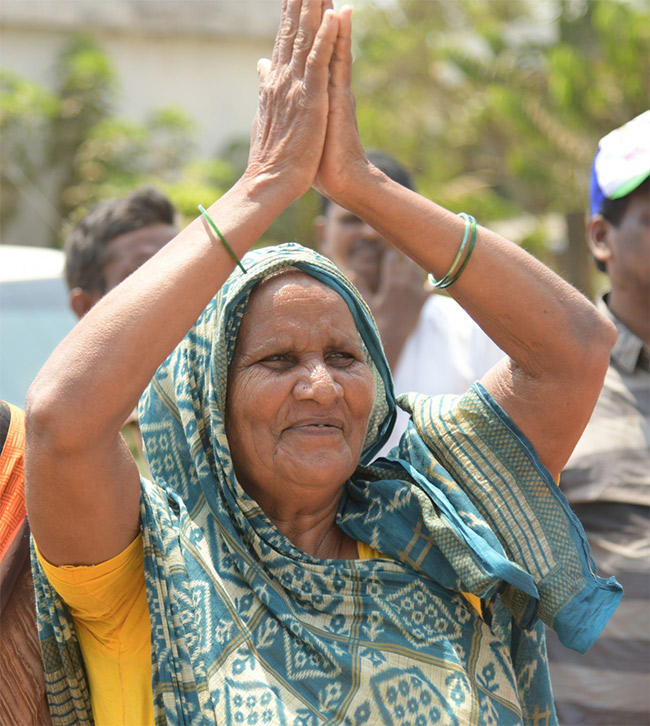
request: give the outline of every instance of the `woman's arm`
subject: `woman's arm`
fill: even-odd
[[[600,390],[615,337],[614,329],[578,291],[520,248],[483,227],[479,229],[474,252],[460,279],[448,290],[510,358],[486,375],[483,382],[530,440],[552,475],[558,476],[588,420]],[[316,182],[319,191],[365,220],[438,280],[447,272],[459,249],[465,227],[463,219],[392,181],[367,162],[359,140],[350,85],[350,10],[340,11],[341,30],[333,58],[330,85],[330,112],[325,147]]]
[[[27,454],[26,459],[26,493],[30,524],[43,556],[53,564],[95,564],[117,555],[132,541],[138,532],[140,487],[137,467],[118,432],[159,365],[180,341],[235,266],[225,249],[202,218],[197,218],[155,256],[96,304],[52,354],[29,389],[26,405]],[[331,0],[286,0],[272,60],[264,70],[247,171],[232,189],[207,210],[235,252],[241,258],[279,213],[311,186],[321,156],[328,111],[327,89],[329,64],[338,29],[338,16],[331,10]]]

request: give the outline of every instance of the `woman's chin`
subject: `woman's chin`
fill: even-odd
[[[319,449],[315,448],[310,452],[300,457],[300,461],[293,461],[287,470],[291,472],[291,479],[304,487],[313,488],[326,488],[335,485],[342,485],[352,474],[356,468],[359,456],[355,456],[348,450],[344,452],[323,448]]]

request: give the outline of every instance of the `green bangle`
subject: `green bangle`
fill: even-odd
[[[470,229],[469,215],[462,213],[459,216],[465,220],[465,228],[463,238],[457,254],[452,263],[447,273],[437,282],[431,273],[428,278],[430,282],[435,288],[444,289],[450,285],[456,267],[461,259],[469,237]]]
[[[429,282],[434,287],[438,289],[445,289],[449,287],[458,280],[466,265],[473,251],[475,245],[477,234],[477,225],[474,217],[463,212],[458,215],[465,220],[465,228],[463,238],[457,254],[452,263],[447,273],[437,282],[431,273],[428,276]],[[471,232],[471,239],[467,253],[463,259],[463,255],[469,238]],[[456,269],[460,261],[460,266]]]
[[[466,266],[473,252],[477,236],[477,224],[475,218],[468,214],[472,230],[471,239],[467,253],[455,276],[449,281],[447,286],[450,286],[458,280]]]
[[[246,275],[246,270],[232,249],[227,242],[225,238],[212,220],[203,206],[199,203],[198,208],[201,214],[203,215],[215,232],[231,257],[243,272]]]

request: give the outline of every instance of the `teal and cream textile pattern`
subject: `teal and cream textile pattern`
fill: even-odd
[[[141,401],[140,418],[153,480],[142,482],[141,524],[145,549],[145,573],[152,626],[153,691],[157,724],[259,724],[301,726],[324,724],[468,725],[555,724],[542,621],[557,629],[565,643],[582,651],[595,639],[621,597],[618,584],[595,577],[581,528],[528,442],[482,386],[476,384],[463,398],[406,396],[400,402],[414,418],[393,458],[373,460],[395,418],[392,382],[372,318],[357,292],[326,259],[294,243],[252,252],[244,259],[247,275],[236,270],[182,342],[159,369]],[[228,366],[248,296],[257,281],[287,266],[299,267],[341,293],[354,315],[374,371],[377,393],[361,465],[345,489],[338,515],[341,528],[385,554],[386,558],[350,561],[314,559],[286,540],[236,482],[223,423]],[[35,564],[39,620],[55,723],[89,723],[92,719],[73,623]],[[487,617],[481,619],[460,594],[461,590],[485,598]]]

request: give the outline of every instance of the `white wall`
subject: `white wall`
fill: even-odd
[[[255,111],[257,86],[256,62],[258,58],[270,54],[272,42],[256,39],[239,39],[160,35],[115,31],[95,32],[91,34],[109,57],[117,73],[119,89],[115,113],[141,122],[153,109],[172,104],[182,107],[198,124],[197,135],[198,148],[203,153],[213,153],[233,136],[247,133]],[[2,33],[1,65],[52,88],[57,55],[69,36],[68,31],[18,28]]]
[[[270,55],[280,14],[281,0],[0,0],[0,65],[53,89],[57,57],[71,34],[81,31],[89,33],[109,57],[118,77],[115,114],[142,122],[152,110],[169,105],[180,106],[196,123],[196,155],[215,156],[228,141],[248,136],[257,101],[257,59]],[[25,185],[22,193],[23,203],[18,215],[2,232],[2,243],[44,244],[48,236],[47,189],[39,187],[39,180],[32,180],[35,186]]]

